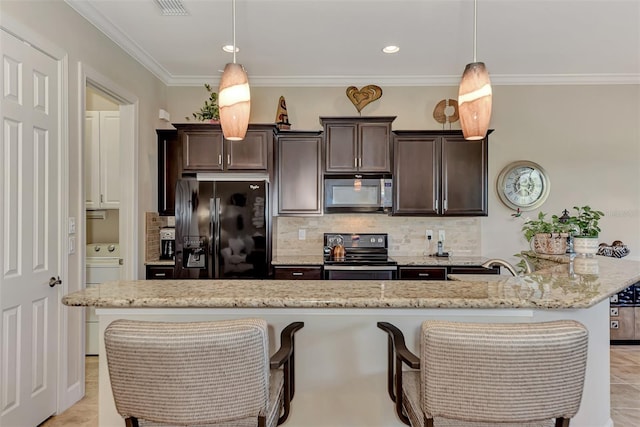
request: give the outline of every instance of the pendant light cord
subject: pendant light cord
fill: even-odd
[[[236,61],[236,30],[235,25],[236,27],[236,1],[232,0],[232,18],[233,48],[233,62],[235,65]]]
[[[473,50],[473,63],[477,62],[476,56],[477,42],[477,0],[474,0],[474,29]],[[235,46],[234,48],[234,53],[235,51]],[[235,0],[234,0],[234,4],[235,4]],[[234,61],[235,63],[235,58]]]

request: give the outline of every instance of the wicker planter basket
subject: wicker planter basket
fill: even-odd
[[[535,235],[531,241],[533,251],[540,254],[555,255],[560,255],[565,253],[567,249],[567,240],[568,234],[564,233],[540,233]]]

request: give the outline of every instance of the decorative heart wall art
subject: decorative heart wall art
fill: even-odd
[[[373,85],[368,85],[359,90],[356,86],[351,86],[346,89],[346,95],[351,101],[359,113],[366,106],[377,99],[381,98],[382,94],[382,90],[379,86]]]

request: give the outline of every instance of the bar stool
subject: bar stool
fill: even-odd
[[[553,426],[566,427],[579,408],[583,390],[587,358],[588,330],[579,322],[566,320],[534,323],[487,324],[443,321],[426,321],[422,323],[420,339],[421,359],[407,349],[402,331],[390,323],[378,322],[378,327],[388,333],[388,392],[395,405],[397,415],[407,425],[424,427],[443,426],[467,427],[514,426],[526,427]],[[412,369],[403,371],[403,364]]]
[[[125,419],[125,426],[151,425],[156,426],[168,425],[247,426],[272,427],[282,423],[287,419],[294,392],[294,334],[305,325],[301,322],[290,323],[281,333],[281,347],[272,357],[268,357],[268,338],[266,321],[259,319],[196,322],[159,322],[124,320],[116,320],[107,327],[104,335],[107,361],[112,390],[117,410]]]

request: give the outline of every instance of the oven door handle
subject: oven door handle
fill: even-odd
[[[387,265],[379,266],[381,265],[356,266],[334,265],[324,265],[324,270],[331,271],[397,271],[397,265]]]

